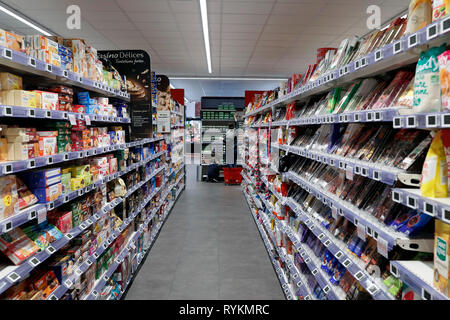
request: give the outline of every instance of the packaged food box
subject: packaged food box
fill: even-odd
[[[35,94],[29,91],[23,90],[4,90],[6,91],[2,91],[2,103],[6,105],[36,108],[36,99]]]
[[[72,229],[72,211],[66,211],[62,212],[55,212],[51,215],[48,217],[48,221],[54,225],[64,234],[69,233]]]
[[[0,250],[16,265],[18,265],[29,258],[35,254],[39,251],[39,248],[20,228],[16,228],[8,233],[0,235]]]
[[[46,50],[45,50],[39,49],[41,50],[36,50],[37,54],[37,59],[41,60],[48,64],[50,63],[50,53]]]
[[[57,139],[56,137],[46,136],[41,136],[39,140],[39,144],[40,156],[46,156],[53,155],[57,153]]]
[[[0,72],[0,90],[22,90],[23,86],[22,81],[22,77],[10,73],[4,72]]]
[[[61,85],[57,85],[50,88],[49,91],[59,93],[65,94],[73,96],[74,93],[72,88],[65,86]]]
[[[67,279],[67,277],[71,276],[73,272],[74,268],[73,267],[73,259],[70,255],[66,255],[62,257],[60,257],[55,261],[49,265],[50,269],[52,270],[59,282],[61,283]]]
[[[61,174],[59,174],[49,177],[43,177],[40,179],[35,179],[36,175],[31,174],[29,175],[25,174],[21,175],[22,178],[23,176],[23,180],[27,185],[28,187],[33,189],[38,188],[43,188],[59,183],[61,183]]]
[[[53,168],[51,169],[45,169],[37,170],[25,173],[21,175],[22,178],[30,180],[43,180],[48,179],[55,176],[60,176],[61,174],[61,168]]]
[[[41,109],[52,110],[57,110],[58,102],[58,94],[56,93],[44,91],[36,90],[34,90],[40,100],[40,107]]]
[[[33,192],[38,199],[40,204],[41,203],[45,203],[55,201],[62,193],[62,187],[60,182],[53,185],[43,188],[37,188],[35,189],[31,188]]]
[[[78,177],[72,177],[71,180],[71,190],[77,190],[83,188],[87,186],[86,181],[86,177],[82,176]]]
[[[28,149],[27,144],[26,144],[19,142],[13,142],[11,143],[7,143],[8,160],[10,161],[14,161],[27,160],[28,158]]]
[[[65,173],[61,174],[61,178],[62,192],[63,194],[68,193],[71,191],[71,173],[69,172],[67,173]]]
[[[89,174],[90,170],[90,165],[79,165],[81,166],[72,167],[71,174],[72,172],[72,177],[76,177],[83,176]]]
[[[6,31],[2,29],[0,29],[0,46],[6,47]]]
[[[16,51],[20,51],[23,45],[23,37],[14,33],[6,31],[5,36],[6,34],[6,47],[8,47],[8,48]]]

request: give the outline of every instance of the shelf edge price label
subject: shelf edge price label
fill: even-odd
[[[377,251],[386,258],[388,258],[388,243],[386,240],[379,236],[377,240]]]

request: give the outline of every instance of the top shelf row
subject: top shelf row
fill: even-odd
[[[404,36],[399,40],[383,47],[343,66],[326,73],[314,81],[312,81],[273,101],[265,105],[260,108],[247,113],[244,117],[248,117],[268,112],[278,105],[282,105],[314,95],[322,93],[342,84],[348,83],[356,79],[383,73],[413,63],[417,61],[423,48],[419,48],[424,45],[433,46],[442,44],[449,40],[450,24],[450,15],[440,20],[432,23],[426,27],[414,33]]]
[[[126,92],[109,87],[103,83],[94,81],[88,78],[76,73],[32,57],[24,53],[0,46],[0,66],[11,68],[25,74],[36,75],[44,77],[49,80],[52,80],[58,83],[66,85],[71,85],[101,94],[107,97],[119,98],[125,101],[130,101],[130,94]]]

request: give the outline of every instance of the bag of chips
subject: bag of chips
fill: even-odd
[[[441,111],[441,88],[439,77],[439,69],[438,56],[444,52],[446,44],[439,47],[434,47],[424,52],[422,52],[416,68],[416,73],[414,85],[414,98],[413,111],[414,113],[435,112]]]
[[[432,22],[432,0],[411,0],[409,7],[408,19],[405,34],[409,34],[413,33],[426,26]]]
[[[448,187],[447,164],[442,137],[442,132],[438,130],[433,139],[425,160],[423,167],[421,181],[421,195],[427,197],[440,198],[447,197]]]

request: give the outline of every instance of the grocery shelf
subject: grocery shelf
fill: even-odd
[[[303,157],[330,165],[340,169],[346,170],[346,172],[350,172],[351,175],[356,174],[366,177],[370,179],[384,183],[391,186],[397,181],[399,175],[405,175],[406,171],[391,167],[379,165],[377,164],[336,155],[318,151],[311,150],[296,146],[280,146],[280,149],[286,150],[286,151]]]
[[[69,278],[64,281],[64,283],[59,285],[48,299],[52,300],[60,299],[73,285],[76,281],[83,273],[87,271],[90,266],[95,262],[108,247],[134,219],[142,210],[153,197],[159,193],[162,187],[158,187],[154,192],[144,199],[144,200],[138,207],[138,209],[131,213],[129,217],[123,221],[121,225],[117,228],[111,236],[98,246],[98,248],[94,254],[81,264],[79,268],[73,272],[73,273]],[[111,210],[102,213],[102,215],[97,218],[94,214],[94,222],[98,220]],[[153,210],[151,216],[158,211],[162,203],[158,207]],[[76,235],[73,236],[69,238],[74,238]],[[146,219],[149,221],[152,219]]]
[[[416,62],[419,57],[424,45],[434,46],[442,44],[449,40],[450,22],[450,17],[447,16],[442,19],[434,22],[412,34],[405,35],[399,40],[374,51],[359,59],[339,68],[326,73],[321,76],[315,81],[311,81],[301,87],[294,90],[290,93],[271,102],[259,109],[251,111],[244,116],[247,117],[269,111],[276,106],[285,104],[327,91],[332,88],[340,85],[348,83],[357,79],[371,76],[392,70]]]
[[[450,198],[434,198],[426,197],[422,196],[420,189],[392,188],[392,198],[394,202],[400,203],[404,205],[413,209],[417,209],[422,212],[450,224]]]
[[[88,125],[92,122],[100,122],[109,123],[126,124],[131,123],[131,119],[127,118],[117,117],[105,115],[100,115],[80,113],[56,110],[51,110],[34,108],[17,106],[5,105],[0,105],[0,117],[22,118],[33,119],[61,120],[71,121],[71,119],[78,120],[82,120],[86,121]]]
[[[327,248],[352,275],[372,296],[376,300],[392,300],[393,298],[384,285],[379,279],[374,279],[365,269],[364,263],[348,251],[348,250],[344,243],[333,236],[327,229],[323,227],[318,219],[308,214],[293,200],[289,198],[288,203],[289,207],[297,214],[297,216],[310,230]]]
[[[0,294],[24,277],[32,270],[68,243],[79,234],[94,223],[103,217],[107,213],[109,212],[131,195],[132,191],[123,198],[117,198],[107,204],[100,210],[91,217],[69,232],[62,238],[49,245],[46,249],[29,258],[20,265],[18,266],[9,266],[0,271]],[[128,225],[140,212],[151,199],[159,192],[160,188],[159,188],[145,199],[138,207],[138,209],[129,216],[133,219],[127,218],[121,225]],[[112,241],[110,236],[108,241],[102,244],[102,246],[97,249],[96,253],[99,257],[110,243],[106,243]],[[87,270],[92,263],[92,257],[86,261],[84,268]],[[83,273],[79,271],[74,273],[79,276]],[[121,232],[122,227],[119,227],[119,231]]]
[[[120,171],[109,175],[81,189],[71,191],[71,192],[61,195],[59,198],[52,202],[36,204],[27,208],[12,216],[0,221],[0,234],[2,234],[10,231],[17,227],[46,214],[47,210],[51,210],[77,198],[80,197],[104,184],[121,176],[135,169],[140,166],[142,166],[166,153],[164,151],[156,154],[149,158],[134,164]],[[163,168],[159,168],[157,172],[152,174],[152,176],[156,175]]]
[[[388,108],[384,109],[365,110],[359,111],[345,112],[337,114],[325,114],[291,119],[287,121],[287,126],[299,126],[317,124],[347,123],[352,122],[392,122],[395,117],[399,115],[399,108]]]
[[[37,75],[41,76],[53,82],[65,85],[71,85],[101,94],[110,97],[119,98],[125,101],[130,101],[130,94],[110,87],[101,82],[97,82],[76,73],[31,57],[24,53],[0,46],[0,66],[12,68],[17,72],[24,74]]]
[[[433,261],[390,261],[390,270],[392,274],[404,282],[416,292],[420,294],[423,300],[448,300],[450,299],[436,289],[433,284]]]
[[[93,148],[86,150],[61,153],[49,156],[38,157],[26,160],[3,162],[0,163],[0,176],[11,174],[27,170],[48,166],[58,163],[76,160],[119,150],[123,150],[130,147],[139,146],[161,140],[159,137],[155,139],[141,139],[143,140],[128,143],[112,145],[103,147]]]
[[[292,181],[313,195],[333,210],[333,216],[337,217],[339,215],[344,217],[355,225],[365,229],[367,235],[372,237],[379,242],[387,245],[390,251],[394,246],[400,242],[402,243],[420,241],[417,239],[410,239],[404,234],[394,230],[385,225],[372,216],[349,203],[341,200],[332,193],[325,191],[311,183],[291,172],[289,172],[284,175]]]
[[[284,294],[287,300],[295,300],[295,294],[292,293],[292,290],[282,268],[279,267],[274,255],[272,251],[274,250],[270,241],[262,228],[261,224],[253,212],[247,195],[244,191],[245,196],[253,218],[257,227],[264,244],[266,248],[266,251],[272,263],[274,269],[278,277]]]

